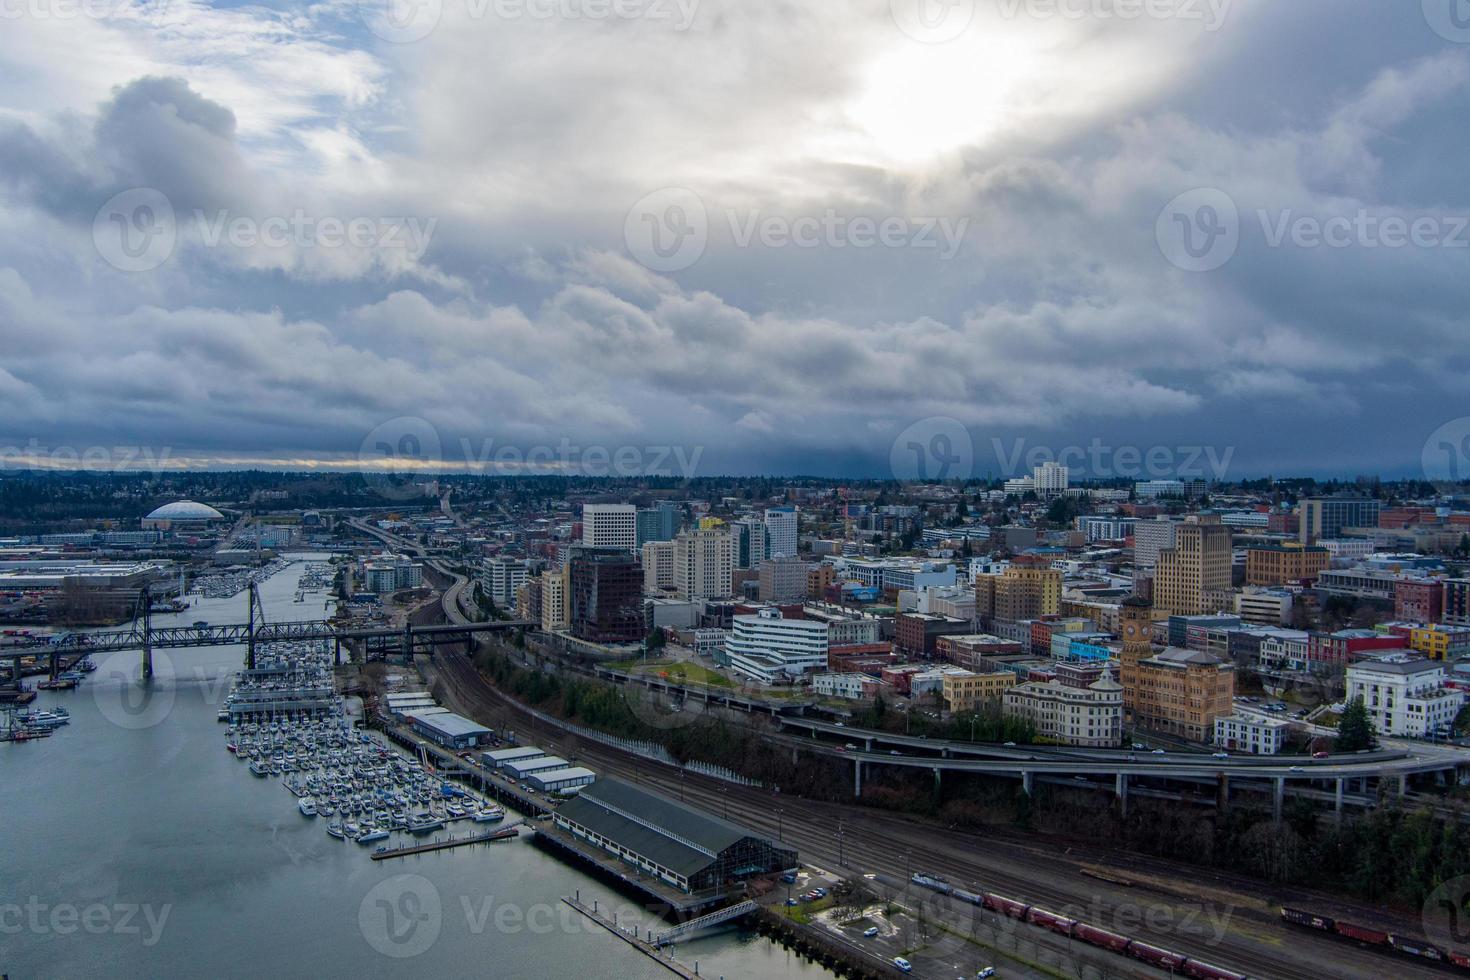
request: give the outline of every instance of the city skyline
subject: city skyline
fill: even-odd
[[[1445,425],[1467,446],[1462,320],[1467,207],[1459,163],[1470,50],[1446,0],[1341,14],[1333,4],[1160,3],[1125,18],[1106,3],[957,2],[931,23],[902,0],[843,11],[777,7],[754,11],[708,0],[619,4],[601,19],[538,3],[323,4],[303,11],[172,1],[68,7],[35,0],[8,13],[0,65],[13,82],[0,102],[0,315],[12,328],[0,378],[0,447],[145,447],[191,466],[351,467],[374,432],[408,418],[433,428],[449,464],[493,447],[683,447],[704,472],[883,476],[909,428],[955,424],[971,434],[974,474],[1016,475],[995,461],[1013,446],[1210,447],[1231,455],[1227,477],[1272,474],[1421,476]],[[84,60],[51,56],[72,45],[96,54]]]

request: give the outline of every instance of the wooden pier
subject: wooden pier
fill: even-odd
[[[518,824],[513,824],[488,833],[460,838],[452,837],[440,840],[376,851],[370,857],[375,861],[447,849],[479,843],[486,843],[515,838],[519,835]]]
[[[653,942],[639,938],[635,930],[630,933],[616,923],[615,919],[608,919],[597,911],[596,902],[589,908],[576,897],[563,896],[562,901],[571,907],[607,930],[684,980],[695,980],[699,978],[697,961],[693,970],[663,954]]]

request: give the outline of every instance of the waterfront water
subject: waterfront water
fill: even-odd
[[[156,679],[147,697],[141,695],[137,651],[97,657],[98,668],[76,692],[42,692],[35,707],[66,706],[73,721],[49,739],[0,746],[0,820],[6,840],[0,851],[0,971],[12,977],[359,976],[666,978],[673,975],[564,906],[559,897],[574,893],[658,929],[660,923],[629,899],[531,846],[528,834],[514,841],[380,862],[370,862],[367,848],[328,837],[322,820],[304,819],[277,778],[257,779],[226,750],[216,712],[244,655],[239,646],[155,653]],[[831,975],[754,936],[726,933],[678,946],[677,957],[707,977],[817,978]],[[321,597],[293,603],[299,563],[262,585],[262,600],[272,621],[321,616]],[[170,621],[242,622],[245,598],[204,600]]]

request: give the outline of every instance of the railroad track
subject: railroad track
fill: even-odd
[[[734,785],[687,771],[681,779],[676,769],[594,742],[582,741],[578,752],[601,771],[651,788],[782,839],[797,848],[807,861],[830,868],[906,879],[914,870],[934,870],[972,890],[982,888],[1057,911],[1086,910],[1079,919],[1103,918],[1095,924],[1183,954],[1269,980],[1321,980],[1325,975],[1346,980],[1381,980],[1387,970],[1394,976],[1433,978],[1458,974],[1404,962],[1402,958],[1374,950],[1354,948],[1284,927],[1274,915],[1232,906],[1229,927],[1247,920],[1255,941],[1244,940],[1231,927],[1218,944],[1193,933],[1151,927],[1147,920],[1123,930],[1106,920],[1124,908],[1135,918],[1141,909],[1174,923],[1191,912],[1169,897],[1142,896],[1124,886],[1082,876],[1080,861],[1071,861],[1046,846],[987,840],[972,833],[952,831],[920,819]],[[432,661],[447,679],[460,708],[509,720],[509,725],[522,732],[532,725],[532,716],[519,703],[486,681],[463,654],[444,653]],[[839,866],[836,819],[843,820],[845,866]],[[1020,925],[1027,936],[1041,942],[1055,934]],[[1054,880],[1057,868],[1078,878],[1074,885]],[[1280,952],[1260,948],[1259,943],[1279,944]],[[1118,973],[1136,965],[1121,958]]]

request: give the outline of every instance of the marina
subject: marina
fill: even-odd
[[[427,835],[462,822],[481,824],[503,821],[505,809],[467,789],[443,778],[420,760],[400,754],[375,735],[356,730],[346,716],[343,697],[335,693],[332,680],[333,654],[330,645],[320,641],[265,645],[257,652],[257,667],[239,671],[220,713],[231,720],[224,746],[258,778],[277,777],[298,802],[297,809],[305,819],[327,818],[326,830],[332,838],[367,845],[392,839],[396,834]],[[447,841],[413,846],[418,852],[456,845]]]

